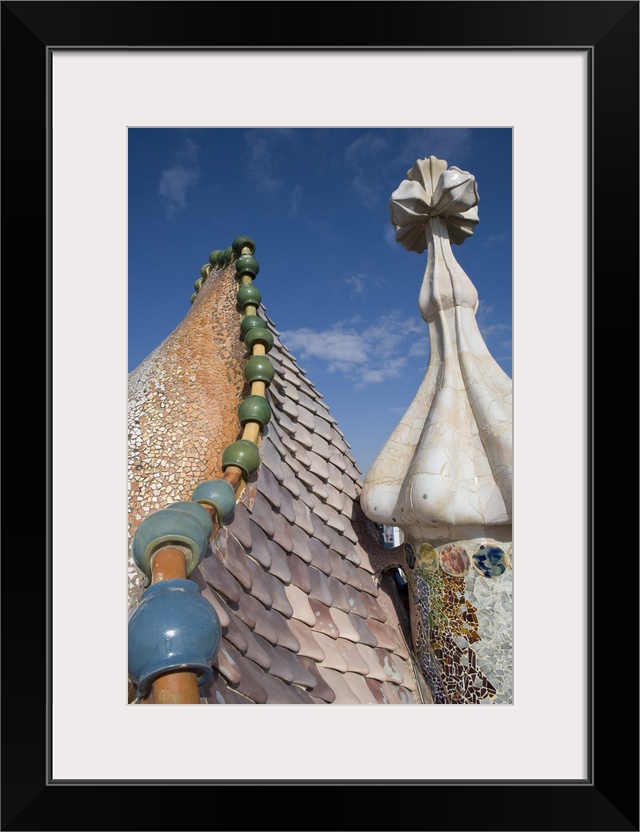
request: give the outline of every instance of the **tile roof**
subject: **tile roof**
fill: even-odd
[[[378,577],[371,563],[383,552],[358,504],[362,481],[345,440],[326,404],[281,340],[263,305],[257,311],[275,337],[269,356],[276,373],[265,394],[273,412],[259,443],[261,465],[248,480],[231,519],[214,534],[203,560],[191,576],[218,614],[223,633],[211,683],[202,689],[203,703],[357,704],[422,703],[405,635],[406,625],[393,594],[393,582]],[[147,512],[163,508],[173,500],[188,500],[196,483],[216,475],[221,446],[237,438],[236,410],[246,389],[241,372],[247,357],[239,341],[223,334],[237,330],[239,318],[233,298],[236,286],[233,267],[227,266],[202,286],[200,298],[177,330],[130,375],[130,535]],[[141,597],[141,579],[130,561],[132,609]],[[211,339],[218,326],[221,340]]]

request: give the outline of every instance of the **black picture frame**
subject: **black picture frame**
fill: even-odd
[[[637,436],[637,381],[620,382],[637,352],[626,343],[638,326],[638,2],[311,2],[2,2],[2,120],[3,260],[5,281],[23,286],[15,310],[46,336],[43,351],[35,357],[35,388],[42,384],[47,437],[38,455],[32,437],[43,434],[41,423],[27,435],[37,487],[22,491],[33,513],[44,518],[44,541],[18,554],[11,549],[25,545],[8,537],[2,562],[4,617],[2,633],[2,830],[139,830],[224,828],[293,830],[340,829],[607,831],[638,830],[638,731],[637,654],[638,610],[637,501],[630,502],[629,472],[625,469],[630,437]],[[414,49],[585,50],[590,61],[589,212],[591,230],[588,295],[589,337],[588,489],[589,499],[589,769],[586,781],[399,781],[383,779],[393,768],[393,754],[384,755],[380,781],[276,781],[266,771],[264,781],[145,781],[143,737],[132,753],[140,757],[140,780],[59,782],[50,779],[51,637],[51,359],[50,62],[54,49],[277,49]],[[87,695],[99,679],[90,668],[78,668],[78,696]],[[570,649],[572,633],[560,633],[552,649]],[[39,498],[44,458],[46,500]],[[23,374],[15,399],[22,402]],[[225,754],[212,739],[212,754]],[[21,361],[22,374],[34,365]],[[43,310],[35,323],[33,309]]]

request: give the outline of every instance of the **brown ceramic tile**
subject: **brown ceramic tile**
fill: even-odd
[[[328,481],[340,494],[343,490],[343,474],[342,470],[335,466],[331,460],[327,464],[329,475]]]
[[[354,626],[349,615],[335,606],[331,610],[332,617],[338,629],[339,634],[342,639],[346,639],[352,642],[360,642],[360,635],[358,631]]]
[[[358,495],[353,479],[349,476],[345,474],[343,478],[343,485],[342,490],[344,494],[348,495],[349,498],[353,500],[357,499]],[[339,462],[334,458],[331,460],[340,468]],[[346,464],[344,461],[343,463],[346,468]]]
[[[344,566],[345,560],[332,548],[327,550],[327,554],[329,559],[331,572],[330,574],[343,584],[346,583],[348,575]]]
[[[322,668],[330,668],[336,670],[340,673],[345,673],[348,669],[348,664],[344,656],[336,646],[335,640],[320,632],[316,632],[315,637],[319,645],[325,654],[324,660],[320,663]]]
[[[246,596],[244,603],[244,610],[254,618],[255,622],[253,628],[246,620],[245,623],[252,629],[254,633],[260,635],[269,642],[274,645],[278,642],[278,632],[274,626],[274,622],[269,610],[264,607],[259,601],[252,596]]]
[[[329,516],[326,508],[315,496],[313,503],[311,507],[312,513],[316,515],[321,521],[323,525],[327,523]]]
[[[379,704],[389,704],[388,700],[385,694],[382,684],[378,681],[368,677],[365,681],[375,701]]]
[[[313,690],[313,697],[323,701],[329,704],[335,702],[336,696],[334,689],[326,680],[315,662],[301,656],[300,661],[312,675],[314,675],[318,682]]]
[[[271,607],[283,615],[287,618],[291,617],[293,611],[285,593],[284,584],[280,579],[273,575],[271,571],[262,570],[263,573],[261,581],[265,586],[271,598]]]
[[[257,634],[253,634],[257,642],[270,656],[270,664],[269,673],[288,683],[293,683],[294,675],[288,663],[284,661],[282,654],[277,652],[278,648],[272,645]]]
[[[326,546],[314,537],[310,537],[308,543],[308,547],[312,557],[311,563],[318,569],[323,572],[327,576],[331,574],[331,563],[329,559],[329,551]]]
[[[342,558],[346,558],[351,552],[353,544],[345,538],[334,529],[327,527],[327,534],[329,538],[329,547],[335,552],[339,554]],[[346,572],[343,581],[346,581]]]
[[[298,500],[303,489],[297,481],[296,477],[290,466],[287,464],[283,464],[282,471],[283,469],[283,485],[292,496],[294,501],[294,508],[295,506],[295,502]]]
[[[295,440],[301,445],[308,451],[312,449],[313,445],[313,439],[311,434],[300,422],[297,424],[297,428],[295,432]]]
[[[286,618],[280,613],[274,609],[267,611],[270,624],[276,632],[277,640],[277,645],[287,649],[294,653],[298,652],[300,648],[300,644],[290,629],[290,620]]]
[[[378,656],[380,664],[387,678],[387,681],[399,685],[403,684],[405,681],[403,675],[396,665],[393,660],[393,655],[387,651],[377,648],[375,651]]]
[[[285,586],[285,592],[293,610],[293,618],[300,620],[311,627],[315,627],[316,621],[316,616],[310,605],[308,597],[303,591],[293,584]]]
[[[289,491],[285,488],[280,488],[279,496],[281,501],[280,512],[290,525],[295,523],[295,515],[293,503],[293,497]]]
[[[326,526],[322,522],[318,516],[311,512],[310,519],[313,530],[313,537],[314,537],[326,546],[330,546],[330,539],[326,530]]]
[[[334,704],[361,704],[358,698],[344,680],[343,674],[329,668],[319,667],[319,673],[328,685],[334,690],[336,697]]]
[[[333,599],[329,588],[327,576],[314,566],[309,566],[307,569],[311,587],[309,597],[319,601],[324,604],[330,609],[333,605]]]
[[[383,623],[387,621],[388,617],[386,612],[374,598],[365,592],[362,592],[361,598],[368,612],[368,619],[372,618]]]
[[[339,513],[342,512],[342,494],[329,482],[324,481],[324,486],[328,494],[326,504]]]
[[[363,676],[355,673],[347,672],[344,676],[345,681],[360,703],[364,705],[375,705],[379,704],[371,691],[367,685]]]
[[[347,585],[361,591],[363,587],[362,581],[357,569],[350,560],[345,558],[344,565],[347,577]]]
[[[330,610],[327,606],[316,600],[309,597],[308,602],[315,617],[315,622],[314,631],[324,633],[335,640],[339,635],[339,631],[331,615]]]
[[[270,569],[272,560],[269,548],[269,540],[261,527],[251,520],[251,531],[253,543],[249,553],[253,559],[257,561],[266,569]]]
[[[282,403],[282,410],[285,415],[294,422],[298,420],[298,413],[299,409],[295,403],[291,399],[285,398]]]
[[[346,613],[350,612],[351,609],[347,599],[344,585],[336,578],[331,575],[328,579],[328,583],[333,602],[332,606]]]
[[[373,575],[375,573],[375,569],[372,567],[371,562],[369,556],[366,551],[358,541],[354,546],[355,551],[359,559],[361,568]]]
[[[251,602],[252,600],[250,595],[243,591],[239,601],[235,603],[228,602],[228,606],[231,612],[235,615],[236,619],[244,624],[249,630],[253,630],[256,625],[255,613]]]
[[[267,690],[261,682],[267,674],[251,661],[238,654],[237,662],[240,669],[241,675],[240,682],[234,687],[240,692],[258,704],[265,704],[268,700]]]
[[[203,578],[201,579],[205,587],[201,591],[201,595],[212,605],[215,610],[219,620],[221,628],[227,628],[230,623],[230,618],[228,610],[216,592],[212,590]],[[192,578],[195,573],[192,573]]]
[[[317,680],[315,676],[309,672],[299,659],[298,656],[287,649],[277,646],[275,652],[278,659],[282,664],[284,673],[284,667],[286,666],[286,672],[291,673],[292,677],[292,684],[303,687],[308,690],[313,690],[317,685]],[[278,673],[276,673],[272,665],[271,673],[280,678],[284,678]]]
[[[274,514],[272,519],[274,528],[273,539],[284,551],[289,552],[293,551],[293,542],[291,534],[291,526],[282,514]]]
[[[280,378],[278,386],[285,397],[291,399],[295,402],[299,402],[299,394],[295,386]]]
[[[288,561],[291,577],[291,583],[303,590],[308,595],[311,590],[311,584],[309,574],[310,569],[304,561],[294,553],[288,555]],[[304,534],[302,531],[300,534]]]
[[[360,566],[356,573],[362,588],[362,592],[366,593],[375,598],[379,598],[380,591],[371,574]]]
[[[283,478],[282,461],[281,457],[276,450],[269,436],[261,444],[261,451],[262,461],[260,471],[264,467],[268,468],[278,482],[282,483]]]
[[[210,585],[227,599],[233,603],[237,603],[240,599],[241,594],[243,590],[241,586],[229,572],[216,553],[204,559],[202,564],[206,580]]]
[[[395,654],[392,654],[391,658],[394,665],[398,671],[402,678],[402,685],[410,691],[414,692],[416,689],[416,681],[408,663]]]
[[[313,630],[303,622],[293,617],[289,622],[289,628],[300,644],[300,649],[297,656],[304,656],[320,663],[324,658],[324,653],[317,641]]]
[[[294,684],[286,684],[276,677],[270,674],[265,674],[261,681],[262,685],[266,691],[267,695],[267,704],[312,704],[313,700],[310,693]]]
[[[345,520],[344,524],[345,528],[343,535],[354,544],[358,542],[358,536],[351,524],[349,520]]]
[[[251,511],[251,518],[269,537],[273,537],[274,531],[274,524],[273,517],[274,511],[272,507],[262,494],[258,491],[255,498],[254,504]]]
[[[316,479],[307,469],[302,469],[298,474],[298,478],[304,485],[309,490],[313,493]]]
[[[233,515],[233,522],[226,524],[226,529],[246,548],[250,548],[251,544],[250,526],[249,522],[250,518],[248,511],[241,503],[236,503],[235,509]]]
[[[215,658],[214,666],[225,679],[232,685],[237,685],[241,677],[240,669],[230,653],[229,644],[224,638],[221,641],[220,646]]]
[[[266,607],[270,608],[273,604],[273,598],[269,590],[268,573],[249,556],[246,556],[246,561],[247,567],[251,576],[252,584],[251,595]]]
[[[246,554],[245,550],[237,540],[231,535],[229,535],[226,544],[224,555],[224,563],[230,573],[232,574],[245,590],[250,590],[252,585],[251,578],[246,562]]]
[[[382,690],[387,700],[387,704],[403,704],[402,700],[400,699],[399,692],[401,689],[394,685],[387,682],[382,684]]]
[[[293,546],[292,553],[296,555],[306,563],[311,563],[312,557],[311,551],[309,548],[310,537],[298,524],[290,528]]]
[[[296,516],[296,525],[303,529],[311,537],[314,533],[314,527],[310,510],[301,500],[294,501],[294,509]]]
[[[349,478],[344,475],[347,464],[342,454],[336,449],[331,455],[328,461],[334,465],[341,472],[342,482],[342,489],[344,491],[345,483]]]
[[[343,656],[347,663],[349,672],[358,673],[366,676],[369,672],[369,666],[353,642],[343,638],[338,638],[335,643],[335,647]]]
[[[235,614],[233,610],[229,610],[229,624],[222,629],[223,636],[241,652],[246,653],[249,646],[247,639],[243,633],[240,625],[244,627]],[[225,603],[223,599],[220,599],[220,602],[223,606]]]
[[[312,413],[316,413],[320,410],[324,409],[320,404],[315,396],[311,396],[307,393],[302,390],[299,394],[299,404],[304,407]]]
[[[414,697],[405,687],[400,687],[398,690],[399,697],[402,704],[415,704],[419,702],[419,698],[416,693]]]
[[[257,482],[257,491],[262,494],[274,509],[279,510],[281,505],[281,491],[280,484],[274,475],[267,466],[261,465],[259,471]]]
[[[351,622],[358,633],[360,637],[360,642],[372,647],[377,647],[377,640],[365,621],[357,615],[352,613],[350,616]]]
[[[396,644],[392,636],[390,627],[380,622],[373,618],[368,618],[367,623],[369,628],[376,638],[378,644],[381,648],[395,652]]]
[[[236,622],[239,632],[244,638],[247,644],[246,650],[242,651],[242,655],[246,656],[251,661],[265,670],[269,669],[271,660],[270,655],[265,652],[256,641],[254,633],[242,622],[239,617],[236,617]],[[227,640],[231,642],[229,635],[227,635]]]
[[[361,597],[361,593],[349,584],[345,584],[344,586],[348,604],[351,612],[364,619],[368,619],[368,614],[367,609]]]
[[[287,414],[283,412],[280,417],[278,421],[278,427],[287,434],[290,438],[295,438],[296,432],[296,425],[292,420]],[[281,439],[283,435],[280,433]]]
[[[318,434],[311,434],[312,438],[312,451],[320,457],[326,462],[330,459],[332,451],[332,445],[330,444]]]
[[[328,516],[326,521],[329,526],[335,530],[340,534],[345,534],[347,531],[347,527],[344,522],[336,512],[333,508],[327,507],[327,512]]]
[[[320,420],[315,417],[313,413],[306,408],[299,405],[296,409],[296,415],[294,420],[297,421],[312,433],[315,431],[315,422]]]
[[[287,561],[287,554],[275,541],[267,538],[267,545],[271,562],[269,569],[270,574],[275,578],[279,579],[284,584],[289,584],[291,577]]]
[[[384,671],[383,666],[376,650],[367,645],[361,644],[356,645],[359,653],[367,664],[369,668],[368,677],[382,683],[388,681],[388,674]]]
[[[298,444],[295,453],[295,458],[299,463],[301,467],[298,477],[300,477],[308,472],[311,466],[311,459],[307,451],[302,445]]]
[[[253,701],[229,688],[223,678],[217,677],[213,683],[208,687],[206,699],[207,704],[255,704]]]

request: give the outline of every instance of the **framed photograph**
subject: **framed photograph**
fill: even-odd
[[[638,273],[638,2],[219,3],[199,2],[2,2],[5,279],[44,263],[46,478],[45,544],[34,558],[4,556],[4,746],[2,830],[26,830],[228,828],[320,829],[621,830],[638,830],[637,555],[618,531],[629,485],[608,434],[624,435],[629,397],[612,394],[629,360],[624,337],[636,331]],[[513,132],[515,505],[518,550],[514,618],[516,701],[502,708],[290,708],[199,710],[128,707],[123,689],[126,667],[125,575],[122,559],[126,506],[127,309],[127,131],[133,128],[510,128]],[[210,786],[217,809],[196,808],[197,786]],[[38,283],[29,280],[29,304]]]

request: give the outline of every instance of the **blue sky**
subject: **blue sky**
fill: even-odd
[[[299,128],[130,128],[128,136],[128,370],[132,370],[177,327],[189,310],[193,285],[212,250],[228,247],[239,234],[253,237],[261,270],[256,280],[267,312],[287,346],[335,416],[360,470],[364,474],[415,395],[427,367],[429,351],[428,329],[417,310],[418,295],[426,265],[426,254],[407,252],[395,240],[388,209],[389,198],[417,159],[434,155],[475,175],[479,193],[479,221],[473,236],[453,251],[479,292],[477,320],[489,350],[508,375],[512,376],[512,131],[507,128],[403,128],[395,129]]]

